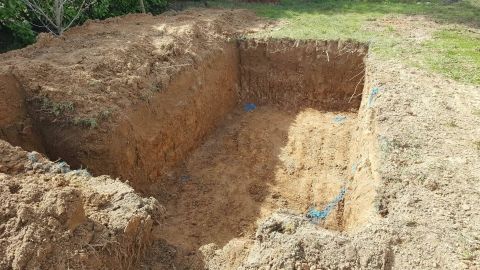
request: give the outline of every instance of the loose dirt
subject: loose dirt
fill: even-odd
[[[13,147],[4,141],[0,141],[0,179],[1,183],[0,196],[2,203],[0,210],[0,269],[90,269],[128,267],[136,264],[146,248],[152,240],[152,226],[161,218],[158,203],[152,198],[142,198],[136,194],[132,188],[125,184],[105,176],[93,177],[83,170],[71,171],[66,163],[54,163],[35,152],[28,152]]]

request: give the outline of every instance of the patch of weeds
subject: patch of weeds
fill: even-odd
[[[154,83],[150,85],[150,88],[151,92],[160,92],[162,88],[162,84],[159,82],[155,83]]]
[[[474,141],[473,144],[474,144],[476,149],[479,151],[480,151],[480,140],[478,141]]]
[[[391,152],[391,144],[388,139],[387,137],[380,135],[378,139],[381,152],[385,154]]]
[[[446,123],[446,126],[453,128],[459,127],[458,126],[458,125],[454,120],[450,120],[450,121]]]
[[[464,252],[462,254],[463,260],[473,261],[475,258],[476,257],[474,253],[468,250],[464,250]]]
[[[426,182],[427,178],[427,175],[424,173],[419,173],[417,177],[417,181],[418,181],[422,184]]]
[[[391,25],[389,25],[386,27],[386,31],[391,33],[395,32],[395,28]]]
[[[93,129],[97,127],[98,125],[97,120],[94,118],[76,118],[73,120],[73,124],[77,126],[81,126],[81,127]]]
[[[105,121],[106,120],[110,118],[112,114],[112,111],[107,109],[108,110],[104,110],[100,112],[98,116],[99,120]]]
[[[152,93],[142,93],[139,95],[139,99],[145,102],[149,101],[150,99],[153,95]]]
[[[392,148],[396,148],[405,149],[413,147],[416,147],[412,145],[409,142],[405,141],[395,138],[393,138],[390,142]]]
[[[69,101],[63,102],[55,102],[51,100],[47,97],[42,97],[40,100],[40,109],[43,111],[53,115],[57,117],[74,111],[74,106],[73,102]]]

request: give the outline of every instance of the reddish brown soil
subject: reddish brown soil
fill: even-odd
[[[278,209],[287,208],[302,216],[309,207],[324,208],[353,177],[347,169],[351,162],[351,134],[356,124],[356,111],[360,105],[364,74],[365,45],[356,43],[279,40],[255,40],[237,41],[231,38],[251,27],[261,25],[250,13],[243,11],[208,11],[199,10],[157,17],[142,15],[132,15],[100,22],[91,22],[70,31],[62,38],[43,36],[37,44],[26,49],[0,56],[3,90],[17,106],[5,105],[6,109],[0,127],[4,131],[19,123],[33,123],[29,137],[22,140],[19,131],[4,138],[15,144],[43,151],[52,159],[61,158],[73,166],[86,168],[95,175],[107,174],[130,183],[138,192],[155,197],[165,208],[168,214],[154,231],[156,243],[152,252],[163,252],[173,246],[176,256],[157,254],[158,259],[147,263],[169,268],[173,265],[201,267],[199,248],[210,243],[222,245],[237,237],[252,237],[259,223]],[[319,226],[338,231],[354,228],[356,221],[344,219],[343,206],[351,216],[353,199],[345,201]],[[258,106],[253,112],[243,112],[240,107],[247,102],[254,102]],[[370,209],[373,200],[367,200],[363,207]],[[139,240],[142,248],[149,243],[149,239]],[[346,116],[338,124],[334,116]]]
[[[95,174],[108,174],[130,180],[136,187],[156,181],[166,168],[183,159],[188,151],[192,149],[234,103],[233,97],[238,83],[236,52],[233,48],[235,42],[227,42],[227,39],[266,24],[247,11],[198,10],[179,13],[174,12],[157,17],[145,15],[130,15],[99,22],[89,22],[82,26],[70,30],[61,38],[42,35],[37,43],[25,49],[0,55],[0,73],[13,74],[25,91],[28,111],[40,129],[41,137],[46,138],[43,142],[43,148],[51,159],[62,158],[75,167],[86,167]],[[154,164],[149,160],[155,160],[162,164]]]
[[[32,47],[0,55],[0,198],[0,269],[202,269],[365,269],[478,269],[480,265],[478,189],[480,157],[478,153],[480,89],[370,55],[363,89],[365,46],[354,43],[278,40],[258,40],[236,41],[235,36],[265,26],[249,11],[192,10],[181,13],[172,12],[161,16],[133,15],[88,24],[73,29],[60,39],[45,35]],[[347,194],[327,220],[317,225],[305,216],[305,209],[314,204],[321,208],[336,195],[346,181]],[[87,166],[96,176],[107,172],[120,180],[106,176],[92,177],[84,171],[63,172],[65,164],[49,161],[39,154],[12,147],[4,139],[28,149],[44,150],[53,159],[64,158],[75,166]],[[399,30],[419,41],[430,38],[419,30],[420,36],[410,33],[418,28],[406,24]],[[122,180],[131,183],[138,191],[155,196],[166,208],[168,214],[163,221],[163,210],[154,198],[143,198]],[[244,102],[256,102],[257,109],[248,113],[240,110]],[[342,123],[331,123],[338,113],[348,117]]]
[[[272,106],[262,106],[248,113],[237,110],[227,116],[227,120],[197,149],[185,161],[185,165],[170,173],[170,187],[159,194],[158,199],[166,207],[167,217],[160,227],[158,235],[189,253],[195,252],[200,246],[210,243],[223,245],[235,237],[252,235],[259,221],[270,215],[275,209],[288,208],[303,214],[312,206],[323,207],[337,195],[348,179],[349,146],[351,129],[355,120],[355,114],[349,113],[341,115],[347,117],[343,123],[335,123],[334,118],[337,114],[308,109],[302,110],[298,113],[289,112]],[[334,211],[324,225],[332,229],[343,229],[342,214]]]
[[[149,198],[141,198],[127,185],[106,176],[94,177],[83,171],[68,171],[68,166],[50,161],[36,152],[29,152],[13,147],[0,139],[0,199],[2,203],[0,207],[0,269],[127,269],[137,263],[145,249],[151,243],[153,221],[158,219],[160,214],[156,200]]]
[[[319,41],[303,41],[286,39],[281,41],[251,40],[240,42],[241,77],[242,90],[239,94],[241,101],[262,104],[274,103],[280,105],[284,108],[293,109],[307,107],[333,111],[357,110],[360,104],[365,71],[364,59],[368,50],[365,45],[353,42]]]
[[[40,137],[37,130],[34,126],[31,118],[28,114],[25,102],[25,93],[20,84],[12,75],[0,75],[0,127],[0,139],[7,141],[15,145],[21,146],[26,150],[36,150],[41,152],[45,151]]]

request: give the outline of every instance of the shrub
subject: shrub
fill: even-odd
[[[33,43],[35,39],[35,34],[32,29],[27,8],[21,1],[15,0],[5,0],[0,3],[0,52],[17,48]]]
[[[41,16],[30,8],[27,7],[26,2],[32,3],[34,2],[26,0],[2,0],[0,3],[0,52],[18,48],[33,43],[38,32],[47,31],[45,24],[50,31],[60,35],[68,27],[80,24],[89,19],[100,19],[132,13],[141,12],[141,9],[139,0],[98,0],[94,2],[90,1],[91,5],[82,5],[85,3],[80,0],[74,0],[66,2],[63,11],[63,21],[61,26],[56,25],[46,22],[45,18]],[[164,11],[168,4],[167,0],[143,0],[146,11],[154,14],[158,14]],[[54,0],[45,0],[43,1],[35,1],[34,3],[39,3],[41,9],[46,11],[45,14],[51,18],[54,18]],[[77,18],[78,10],[83,10]]]

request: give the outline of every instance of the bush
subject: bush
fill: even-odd
[[[29,19],[27,7],[20,1],[16,0],[6,0],[0,3],[0,52],[17,48],[33,43],[36,35],[32,29]]]
[[[0,3],[0,52],[16,49],[35,42],[35,37],[38,32],[47,30],[37,26],[42,25],[38,20],[37,16],[20,0],[2,0]],[[74,21],[74,25],[82,24],[86,19],[102,19],[132,13],[141,12],[139,0],[99,0],[82,13],[81,17]],[[144,3],[146,11],[154,14],[158,14],[164,11],[168,4],[167,0],[144,0]],[[69,7],[65,6],[65,19],[68,21],[74,17],[76,13],[74,6]],[[70,5],[78,5],[82,3],[74,0]],[[48,1],[43,2],[48,5]],[[32,28],[32,24],[36,26]]]
[[[126,14],[131,13],[141,12],[139,0],[100,0],[85,13],[85,19],[103,19],[107,18]],[[158,14],[162,12],[166,9],[168,3],[167,0],[144,0],[145,7],[146,11],[154,14]]]

